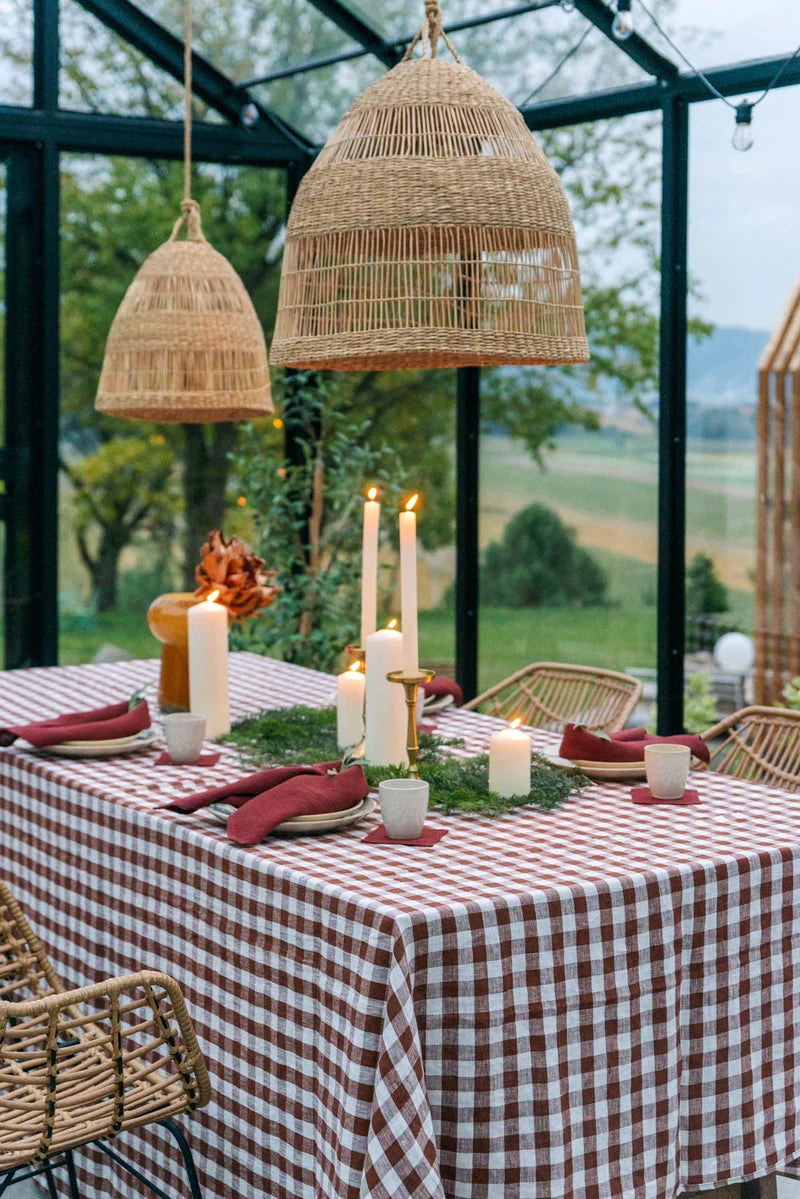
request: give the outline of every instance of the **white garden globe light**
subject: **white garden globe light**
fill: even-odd
[[[719,638],[714,647],[714,659],[720,669],[733,674],[745,674],[752,668],[754,661],[754,643],[751,637],[739,632],[731,632],[723,635]]]

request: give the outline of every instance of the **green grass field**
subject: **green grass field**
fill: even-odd
[[[484,687],[534,659],[555,659],[623,669],[630,666],[651,667],[655,664],[656,598],[656,437],[603,433],[566,435],[541,470],[518,444],[500,436],[484,438],[481,449],[481,544],[498,539],[511,514],[535,500],[555,508],[605,568],[609,579],[609,605],[596,608],[482,609],[480,620],[480,684]],[[688,464],[688,538],[690,554],[699,548],[710,554],[728,588],[733,619],[745,629],[751,626],[753,601],[749,575],[753,563],[755,455],[691,449]],[[89,661],[104,643],[114,644],[138,657],[158,655],[159,647],[148,629],[143,610],[92,617],[64,617],[60,642],[62,662]],[[453,612],[440,608],[420,614],[421,653],[430,660],[451,661],[454,656]],[[70,538],[62,542],[61,578],[68,607],[81,607],[82,575]]]

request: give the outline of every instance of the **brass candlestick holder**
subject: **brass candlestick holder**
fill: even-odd
[[[419,778],[418,761],[418,738],[416,720],[416,705],[419,686],[429,682],[434,676],[434,671],[421,670],[415,675],[405,675],[402,669],[388,672],[387,679],[392,682],[403,685],[408,714],[407,733],[407,750],[409,761],[409,772],[412,778]]]
[[[357,661],[361,664],[362,670],[365,669],[366,655],[366,648],[354,645],[349,645],[345,647],[345,652],[350,662]]]

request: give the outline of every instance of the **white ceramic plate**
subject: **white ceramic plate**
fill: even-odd
[[[83,742],[68,742],[41,748],[37,751],[52,756],[75,758],[97,758],[119,756],[142,751],[149,748],[159,740],[158,735],[153,729],[146,729],[133,738],[107,741]]]
[[[452,695],[448,694],[440,697],[432,696],[425,702],[423,709],[423,715],[432,715],[440,712],[454,704],[454,700]]]
[[[578,769],[587,777],[594,780],[617,781],[634,781],[641,780],[646,778],[645,766],[643,762],[617,763],[597,762],[565,759],[554,752],[549,750],[543,750],[539,753],[554,767],[562,769]]]
[[[276,827],[272,832],[285,835],[309,835],[342,829],[363,819],[374,811],[376,804],[372,797],[368,796],[362,801],[345,810],[335,813],[296,817]],[[226,826],[231,813],[235,810],[233,806],[225,803],[217,803],[209,806],[206,810],[216,822]]]

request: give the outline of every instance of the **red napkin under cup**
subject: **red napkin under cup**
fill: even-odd
[[[620,733],[612,733],[609,739],[599,736],[582,726],[568,723],[565,728],[559,752],[560,756],[570,760],[613,763],[644,762],[644,749],[647,744],[677,744],[689,746],[693,756],[708,764],[711,758],[708,747],[699,736],[687,734],[659,737],[646,734],[643,729],[625,730]],[[637,738],[630,737],[630,733],[637,733]]]
[[[386,846],[399,845],[425,847],[431,847],[436,844],[446,835],[448,830],[434,827],[425,827],[418,838],[410,839],[389,838],[384,825],[380,825],[361,840],[365,843]]]
[[[70,713],[42,721],[0,729],[0,746],[10,746],[18,738],[22,738],[39,749],[67,741],[104,741],[134,735],[150,727],[150,716],[147,702],[143,700],[131,709],[125,701],[90,710]]]
[[[689,806],[701,803],[698,792],[688,788],[682,796],[675,799],[667,799],[654,797],[648,787],[644,786],[632,789],[632,802],[639,805],[662,805]]]
[[[216,765],[220,759],[222,753],[216,752],[209,752],[200,754],[198,758],[189,763],[182,763],[174,762],[168,751],[163,751],[155,763],[156,766],[175,766],[179,768],[190,768],[203,767],[210,768]]]
[[[291,818],[303,815],[320,815],[343,811],[366,798],[369,789],[363,768],[356,764],[342,771],[341,762],[333,761],[310,766],[286,766],[263,770],[229,784],[173,800],[164,806],[174,810],[193,812],[212,803],[226,801],[238,809],[228,818],[227,829],[229,837],[238,844],[249,846],[259,843],[278,825]]]

